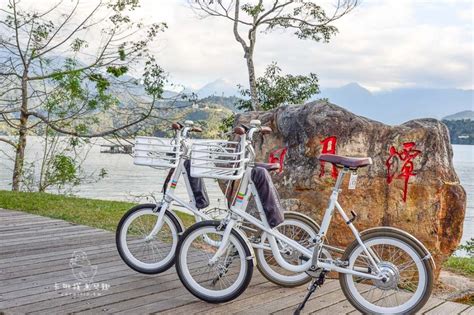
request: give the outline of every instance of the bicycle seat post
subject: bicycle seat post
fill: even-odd
[[[342,184],[344,176],[348,171],[349,173],[349,168],[345,167],[344,166],[340,172],[339,172],[335,185],[333,189],[333,192],[339,193],[340,192],[340,188]]]

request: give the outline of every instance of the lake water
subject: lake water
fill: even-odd
[[[109,172],[104,179],[94,183],[86,183],[75,189],[75,194],[82,197],[112,200],[135,201],[144,201],[146,197],[152,194],[159,198],[162,185],[166,175],[166,171],[139,166],[134,166],[131,156],[120,154],[100,154],[100,144],[105,141],[96,139],[83,166],[84,170],[88,173],[104,168]],[[454,165],[461,182],[467,193],[467,206],[462,243],[474,236],[474,146],[464,145],[453,145],[454,157]],[[0,190],[10,190],[12,162],[0,152]],[[206,178],[206,184],[211,202],[213,206],[225,205],[223,195],[215,181]],[[39,160],[41,152],[41,146],[38,138],[30,137],[27,153],[28,160]],[[178,185],[177,194],[184,199],[187,195],[183,185]],[[8,152],[9,147],[0,141],[0,150]]]

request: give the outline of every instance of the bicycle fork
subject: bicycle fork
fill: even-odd
[[[209,261],[208,263],[210,266],[214,265],[225,252],[229,244],[229,241],[230,235],[237,221],[233,220],[225,220],[221,222],[221,224],[216,228],[219,232],[220,231],[224,228],[224,232],[218,248],[216,252],[213,256]]]
[[[169,203],[165,201],[161,202],[163,203],[158,203],[153,211],[154,212],[158,212],[158,218],[156,223],[151,232],[146,236],[145,241],[149,241],[154,238],[159,231],[160,231],[163,226],[164,222],[164,217],[169,205]]]

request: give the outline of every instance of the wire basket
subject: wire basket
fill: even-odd
[[[134,164],[139,165],[163,168],[175,168],[178,164],[181,153],[181,145],[174,139],[150,137],[135,137],[134,158]]]
[[[214,179],[234,180],[242,178],[245,168],[245,148],[241,148],[240,143],[232,141],[206,141],[204,142],[197,142],[192,144],[191,153],[191,176],[193,177],[216,178]]]

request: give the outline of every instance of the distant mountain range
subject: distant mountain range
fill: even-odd
[[[352,83],[338,88],[323,89],[321,94],[317,95],[316,98],[328,98],[331,102],[344,107],[357,114],[389,124],[400,124],[411,119],[422,118],[432,118],[441,119],[446,116],[456,112],[471,110],[474,108],[474,90],[448,89],[420,88],[402,88],[389,91],[377,92],[373,93],[356,83]]]
[[[432,118],[441,119],[453,113],[474,110],[474,90],[451,89],[423,88],[402,88],[378,92],[372,92],[357,83],[351,83],[349,84],[335,88],[322,88],[321,93],[314,96],[312,100],[326,98],[333,103],[346,108],[356,114],[392,125],[400,124],[409,120],[420,118]],[[220,96],[239,96],[238,90],[235,84],[223,79],[218,79],[195,91],[199,98],[204,98],[211,95]]]

